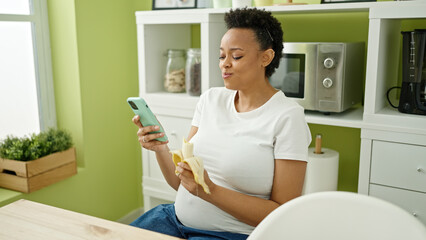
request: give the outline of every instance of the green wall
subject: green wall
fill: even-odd
[[[130,121],[131,115],[125,101],[126,97],[138,94],[136,42],[133,1],[53,1],[48,1],[48,5],[57,114],[59,127],[71,130],[75,139],[78,155],[79,172],[76,176],[29,195],[26,198],[113,220],[117,219],[141,205],[140,175],[141,177],[140,151],[135,141],[135,129]]]
[[[358,184],[359,156],[360,158],[360,129],[341,127],[328,126],[315,124],[309,124],[312,136],[312,140],[311,147],[314,147],[315,143],[315,136],[318,134],[322,134],[322,147],[332,149],[339,152],[339,163],[338,190],[343,191],[348,191],[357,192]]]
[[[54,84],[58,127],[68,129],[72,134],[77,149],[78,167],[78,174],[67,179],[30,194],[23,194],[19,197],[112,220],[116,220],[142,206],[141,176],[141,154],[136,135],[137,128],[131,123],[132,114],[126,102],[126,97],[138,95],[138,80],[135,11],[151,8],[151,1],[121,0],[47,0],[50,32]]]

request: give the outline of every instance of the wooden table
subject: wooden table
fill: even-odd
[[[20,200],[0,208],[0,239],[15,240],[39,240],[60,239],[67,240],[84,239],[93,240],[97,239],[126,240],[130,240],[134,239],[143,240],[147,239],[152,240],[175,240],[180,239],[174,237],[142,229],[119,223],[82,214],[50,206],[26,200]]]

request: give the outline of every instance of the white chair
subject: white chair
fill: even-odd
[[[278,239],[289,240],[426,240],[426,226],[413,216],[406,211],[397,206],[383,200],[374,197],[348,192],[322,192],[307,194],[292,200],[284,204],[272,212],[257,226],[247,240],[274,240]]]

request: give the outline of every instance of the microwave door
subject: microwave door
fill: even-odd
[[[312,72],[312,68],[316,63],[316,46],[308,43],[284,43],[284,52],[279,67],[271,77],[270,80],[272,86],[283,91],[286,96],[297,102],[303,107],[308,110],[315,110],[315,98],[316,100],[315,91],[315,68]]]
[[[287,97],[290,97],[300,99],[304,99],[304,95],[305,91],[304,92],[305,78],[305,54],[287,54],[283,56],[280,64],[282,64],[281,72],[283,77],[281,84],[281,88]]]

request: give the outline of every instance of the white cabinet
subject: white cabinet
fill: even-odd
[[[390,87],[398,85],[398,67],[400,63],[401,43],[401,26],[404,21],[414,19],[426,19],[426,3],[412,2],[418,5],[395,4],[371,8],[369,15],[369,39],[368,44],[364,110],[363,119],[364,125],[361,129],[361,146],[359,176],[358,192],[382,198],[398,205],[417,216],[426,224],[425,212],[426,204],[426,174],[424,170],[426,166],[426,116],[404,114],[389,106],[386,99],[386,92]]]
[[[371,174],[370,183],[389,186],[406,189],[422,192],[426,192],[426,146],[423,146],[374,140],[372,143],[372,159],[374,159],[371,163]]]
[[[404,143],[392,142],[396,139],[387,138],[388,142],[382,137],[379,136],[380,140],[371,140],[372,147],[370,179],[368,195],[378,197],[387,200],[402,207],[417,217],[426,225],[426,145],[416,145]]]
[[[146,211],[158,204],[164,202],[162,200],[173,202],[176,194],[175,190],[168,185],[165,180],[158,165],[154,152],[144,150],[143,153],[143,183],[142,181],[144,200],[144,210]],[[169,140],[169,149],[181,149],[183,138],[187,138],[191,125],[191,118],[175,117],[157,114],[157,118],[164,128]]]
[[[360,171],[359,192],[384,199],[402,207],[420,219],[426,225],[426,135],[420,134],[413,134],[404,132],[363,129],[361,136],[362,140]]]
[[[425,192],[423,175],[410,175],[419,173],[416,169],[418,162],[425,161],[419,158],[417,162],[407,161],[400,164],[404,152],[416,156],[424,156],[424,146],[426,146],[426,117],[399,113],[397,110],[389,108],[386,99],[386,91],[391,87],[397,85],[397,71],[400,55],[400,25],[406,19],[426,19],[426,3],[419,1],[392,1],[386,2],[349,3],[282,6],[264,7],[275,14],[304,14],[362,12],[368,13],[368,35],[364,106],[341,113],[328,116],[320,113],[307,113],[306,118],[309,123],[356,128],[361,129],[361,151],[360,156],[359,193],[376,195],[383,198],[393,200],[398,204],[399,200],[393,197],[402,189],[423,197]],[[146,11],[136,13],[138,45],[140,96],[145,98],[164,126],[171,141],[170,148],[179,148],[181,139],[188,134],[195,107],[199,98],[183,94],[166,93],[163,89],[164,75],[167,58],[163,55],[167,49],[174,48],[186,49],[191,47],[192,25],[198,25],[200,29],[202,63],[201,86],[203,92],[214,86],[224,86],[218,65],[220,39],[226,30],[223,18],[227,9],[191,9],[185,10]],[[155,156],[151,153],[143,150],[143,191],[146,211],[163,200],[173,201],[175,193],[165,182],[156,164]],[[395,194],[381,194],[377,187],[383,187],[390,191],[395,190]],[[387,153],[387,148],[395,149],[395,153]],[[391,157],[392,161],[387,161]]]
[[[370,189],[370,195],[376,197],[386,200],[405,209],[414,216],[416,217],[426,225],[426,194],[424,193],[414,191],[410,191],[403,189],[396,188],[383,186],[374,184],[371,184]]]

